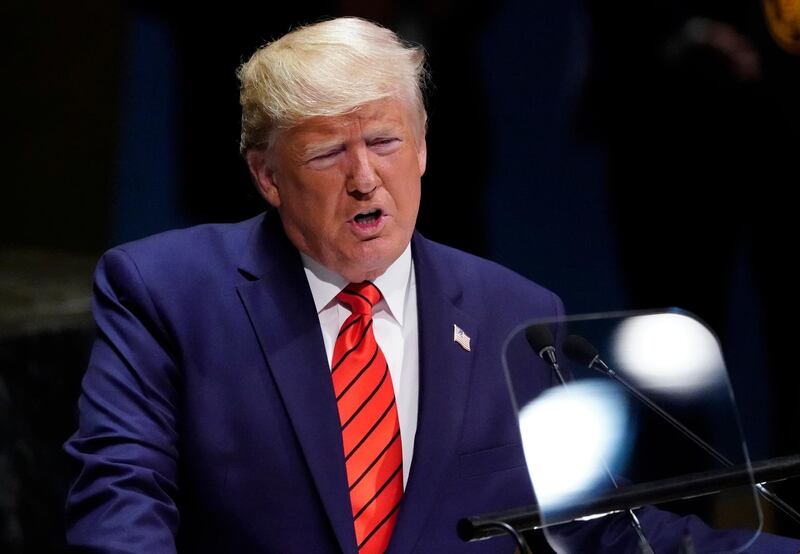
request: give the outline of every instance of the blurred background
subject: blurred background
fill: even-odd
[[[800,2],[795,0],[597,1],[494,0],[490,2],[356,0],[261,3],[228,2],[208,5],[175,2],[12,0],[0,7],[5,32],[2,128],[3,199],[0,221],[0,551],[9,553],[63,550],[61,511],[71,469],[60,447],[75,427],[75,406],[93,332],[90,310],[92,269],[101,252],[114,245],[175,227],[244,219],[265,209],[238,154],[239,118],[236,68],[260,45],[301,24],[336,15],[358,15],[384,24],[427,49],[433,82],[429,95],[428,171],[424,179],[419,229],[430,238],[493,259],[560,293],[570,313],[678,306],[697,314],[717,332],[724,347],[752,458],[759,459],[800,452],[794,325],[798,291],[791,264],[795,233],[795,211],[790,195],[800,161]],[[767,510],[767,529],[800,537],[800,531]],[[797,486],[790,482],[775,488],[798,504]]]

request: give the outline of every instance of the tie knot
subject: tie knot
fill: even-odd
[[[337,296],[338,300],[350,308],[351,312],[355,313],[371,315],[373,308],[381,298],[381,294],[378,288],[370,281],[365,281],[360,283],[349,283]]]

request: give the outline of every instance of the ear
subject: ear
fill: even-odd
[[[423,135],[417,146],[417,153],[420,176],[424,175],[426,169],[427,157],[427,148],[425,136]]]
[[[252,177],[258,189],[269,204],[276,208],[280,208],[280,196],[274,172],[269,161],[269,157],[265,149],[251,149],[246,152],[247,164]]]

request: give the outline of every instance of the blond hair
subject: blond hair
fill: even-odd
[[[423,134],[427,118],[422,93],[427,79],[424,48],[405,44],[393,31],[359,18],[344,17],[301,27],[258,49],[238,70],[242,116],[240,150],[243,154],[251,148],[271,145],[276,131],[289,128],[311,117],[340,115],[352,112],[368,102],[394,97],[404,102],[418,118],[419,132]]]

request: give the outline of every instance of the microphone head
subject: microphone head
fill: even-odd
[[[566,355],[575,362],[590,368],[598,356],[598,352],[592,344],[582,336],[572,334],[566,337],[563,346],[563,350]]]
[[[554,337],[548,325],[544,324],[538,324],[527,327],[525,334],[529,345],[541,356],[542,351],[548,348],[552,348],[554,345]]]

